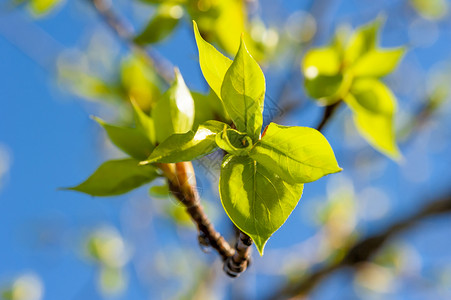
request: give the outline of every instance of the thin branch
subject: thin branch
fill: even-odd
[[[324,109],[322,118],[316,129],[319,131],[322,131],[327,123],[328,123],[334,114],[338,107],[341,103],[343,101],[339,101],[335,103],[327,106]]]
[[[444,213],[451,213],[451,193],[427,205],[415,214],[395,223],[380,233],[365,238],[355,243],[350,249],[342,260],[323,267],[308,275],[301,281],[296,283],[290,282],[280,288],[271,296],[267,298],[272,300],[279,299],[283,299],[308,295],[324,278],[330,275],[336,270],[347,267],[354,269],[361,263],[369,260],[379,251],[384,247],[387,241],[395,235],[403,231],[410,229],[418,223],[429,217]]]
[[[224,270],[229,276],[234,277],[238,277],[241,273],[245,271],[250,264],[250,256],[251,250],[250,246],[251,246],[253,242],[251,238],[246,234],[240,231],[239,237],[236,244],[235,249],[236,249],[235,254],[227,259],[224,264]]]
[[[159,164],[160,169],[164,172],[164,174],[167,179],[171,193],[185,206],[187,212],[197,226],[200,236],[207,241],[209,246],[216,250],[221,257],[223,261],[225,261],[234,255],[235,251],[214,227],[206,215],[200,201],[198,193],[196,189],[196,181],[192,164],[191,162],[181,162],[174,164]]]

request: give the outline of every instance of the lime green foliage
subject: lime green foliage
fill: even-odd
[[[263,73],[259,66],[246,49],[243,38],[241,38],[241,42],[239,50],[233,62],[225,74],[221,89],[221,97],[228,113],[239,131],[246,132],[250,135],[254,142],[259,138],[263,121],[262,113],[263,109],[265,90],[265,78]]]
[[[226,129],[220,134],[216,135],[216,143],[220,148],[229,153],[239,156],[247,156],[253,145],[251,138],[245,134],[233,129]]]
[[[192,129],[194,121],[194,101],[179,71],[176,68],[175,75],[176,73],[175,80],[171,87],[165,92],[156,104],[151,113],[152,118],[158,126],[156,129],[156,137],[158,142],[162,142],[173,133],[184,133]]]
[[[28,0],[28,7],[32,14],[39,17],[45,15],[49,13],[54,9],[62,2],[64,1],[60,0]]]
[[[139,35],[134,38],[135,42],[139,44],[150,44],[158,42],[162,40],[168,36],[176,27],[179,21],[183,15],[183,9],[180,5],[168,2],[170,3],[163,3],[159,5],[155,14],[147,25]]]
[[[215,136],[224,129],[223,123],[211,120],[199,125],[196,131],[188,131],[187,133],[179,134],[174,134],[168,137],[167,139],[157,146],[150,156],[146,160],[141,162],[141,164],[147,164],[156,162],[165,163],[169,163],[194,160],[202,156],[209,154],[217,148],[215,141]]]
[[[318,131],[312,128],[302,127],[287,127],[271,123],[265,131],[265,135],[258,141],[249,154],[249,156],[279,176],[284,180],[291,183],[301,182],[305,183],[314,181],[326,175],[342,171],[337,163],[332,149],[324,136]]]
[[[306,91],[311,97],[317,99],[322,105],[330,105],[339,101],[344,101],[351,108],[356,126],[363,137],[377,150],[395,160],[399,159],[401,155],[396,144],[394,129],[394,116],[396,112],[396,99],[390,89],[381,82],[379,78],[387,75],[394,71],[405,52],[404,48],[385,49],[378,47],[378,35],[382,21],[380,17],[373,22],[358,28],[346,42],[342,36],[337,36],[329,46],[311,50],[305,55],[302,65],[302,70],[304,74]]]
[[[418,13],[423,17],[427,19],[436,20],[441,19],[446,16],[449,9],[449,3],[445,0],[410,0],[411,4]]]
[[[203,74],[213,91],[220,90],[225,109],[238,130],[230,128],[226,123],[216,122],[213,131],[211,127],[206,130],[204,124],[200,125],[198,130],[183,134],[174,134],[154,150],[151,156],[143,164],[158,162],[168,163],[194,159],[210,152],[219,147],[229,153],[222,164],[219,189],[222,203],[227,213],[236,226],[252,238],[261,254],[268,239],[286,220],[300,199],[303,189],[303,183],[313,181],[325,175],[341,171],[326,139],[317,130],[297,127],[287,127],[271,124],[262,138],[260,137],[265,89],[265,79],[262,71],[247,50],[243,40],[232,64],[223,55],[202,39],[194,22],[194,30],[199,51],[199,59]]]
[[[195,36],[198,49],[199,53],[199,61],[202,72],[207,82],[219,98],[221,98],[221,88],[224,77],[228,69],[232,63],[232,61],[218,51],[210,44],[203,39],[200,34],[196,22],[193,22]]]
[[[263,254],[265,244],[271,235],[283,224],[297,204],[302,195],[303,189],[303,183],[289,184],[284,181],[278,176],[261,165],[250,157],[242,156],[227,155],[224,159],[221,168],[221,174],[219,187],[222,203],[228,215],[237,227],[251,236],[261,254]]]
[[[122,159],[120,160],[112,160],[104,163],[84,182],[74,187],[67,188],[67,189],[82,192],[94,196],[108,196],[119,195],[127,192],[151,181],[158,177],[158,174],[155,167],[151,165],[145,166],[138,166],[139,161],[132,159]]]

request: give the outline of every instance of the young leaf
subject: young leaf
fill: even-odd
[[[376,48],[378,39],[378,33],[381,26],[384,21],[382,17],[378,17],[376,20],[357,29],[350,39],[348,46],[345,51],[345,61],[346,65],[356,63],[358,59]]]
[[[233,129],[227,129],[227,128],[219,134],[216,135],[216,144],[222,149],[227,152],[238,156],[247,155],[251,149],[253,145],[251,138],[245,134],[240,132]]]
[[[395,160],[399,160],[401,155],[396,144],[393,116],[396,109],[396,101],[394,96],[388,88],[382,83],[373,79],[360,79],[355,82],[351,90],[351,93],[346,96],[344,100],[352,110],[354,115],[354,121],[359,132],[374,148]]]
[[[95,117],[94,118],[105,130],[109,138],[113,144],[126,153],[135,159],[142,160],[148,157],[154,148],[155,146],[150,141],[146,135],[140,130],[136,128],[122,127],[117,126],[108,124],[99,118]]]
[[[187,133],[177,134],[173,134],[156,147],[150,156],[146,160],[141,162],[142,165],[158,162],[161,163],[171,163],[194,160],[202,156],[209,154],[217,148],[215,141],[215,136],[224,129],[224,123],[211,120],[199,125],[197,131],[188,131]]]
[[[264,103],[265,89],[265,78],[263,73],[256,61],[252,57],[247,50],[242,37],[239,50],[232,64],[225,75],[221,90],[221,95],[227,111],[239,131],[247,133],[251,137],[254,142],[259,138],[261,130],[263,119],[262,115]]]
[[[203,39],[200,34],[196,22],[193,21],[194,32],[197,45],[199,53],[199,61],[201,69],[205,79],[211,88],[216,94],[221,99],[221,87],[226,73],[232,62],[229,58],[226,57],[217,50],[210,44]]]
[[[396,68],[404,53],[406,49],[402,48],[395,48],[397,49],[381,50],[374,50],[369,52],[357,61],[352,69],[354,76],[369,76],[380,77],[385,76],[390,73]]]
[[[175,80],[172,85],[161,97],[153,109],[151,113],[156,129],[156,135],[157,141],[161,143],[168,137],[174,133],[184,133],[192,129],[194,121],[194,102],[190,93],[178,69],[175,69]]]
[[[332,76],[338,74],[340,70],[340,66],[341,62],[340,59],[339,54],[335,48],[328,47],[322,48],[312,49],[308,51],[304,57],[302,64],[302,68],[303,72],[306,76],[309,74],[316,74]]]
[[[141,130],[143,134],[147,137],[152,144],[156,144],[156,141],[154,124],[153,120],[146,113],[145,114],[133,99],[131,101],[134,113],[134,117],[137,129]]]
[[[135,37],[134,41],[138,44],[150,44],[158,42],[162,40],[168,36],[175,28],[183,15],[183,9],[180,5],[168,4],[164,3],[159,5],[156,13],[151,20],[144,29],[139,35]]]
[[[343,83],[343,75],[339,74],[335,75],[320,75],[310,76],[309,74],[305,74],[305,87],[308,95],[313,98],[322,100],[327,104],[331,104],[339,100],[339,97],[335,97],[338,93]]]
[[[303,184],[289,184],[272,172],[268,170],[247,156],[241,156],[227,155],[224,159],[221,168],[221,172],[219,186],[221,200],[225,210],[232,221],[239,229],[249,235],[255,243],[257,248],[261,255],[263,255],[264,246],[269,238],[287,219],[297,204],[302,195],[303,188]]]
[[[138,165],[139,161],[134,159],[123,159],[119,160],[112,160],[104,163],[85,181],[77,186],[68,188],[65,189],[82,192],[94,196],[110,196],[123,194],[140,186],[153,180],[158,177],[157,169],[153,165],[141,166]]]
[[[284,180],[291,183],[305,183],[314,181],[328,174],[339,172],[342,170],[338,165],[332,149],[324,136],[318,131],[314,129],[305,127],[288,127],[270,123],[266,129],[263,137],[250,151],[249,156],[261,164],[267,169],[281,177]]]

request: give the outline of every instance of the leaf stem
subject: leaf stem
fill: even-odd
[[[341,100],[337,101],[337,102],[327,106],[324,109],[322,118],[320,122],[316,128],[318,131],[322,131],[333,115],[338,107],[342,102]]]

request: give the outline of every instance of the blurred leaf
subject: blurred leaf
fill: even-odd
[[[357,62],[357,60],[368,53],[376,48],[378,39],[378,33],[381,26],[384,21],[382,17],[378,17],[375,21],[360,27],[354,32],[350,39],[350,41],[345,51],[345,65],[351,65]]]
[[[405,50],[404,48],[395,48],[397,49],[381,50],[376,49],[369,52],[357,61],[352,69],[354,76],[369,76],[380,77],[385,76],[392,72],[397,67],[400,60],[401,60]]]
[[[102,293],[110,295],[118,294],[124,290],[126,286],[126,279],[122,269],[120,268],[116,268],[102,267],[99,280]]]
[[[159,87],[160,83],[158,78],[155,73],[141,57],[137,55],[133,55],[128,57],[121,62],[120,77],[121,75],[121,82],[125,91],[127,100],[131,98],[135,100],[139,107],[145,112],[149,112],[157,100],[162,96]]]
[[[304,57],[302,64],[302,69],[305,74],[314,74],[332,76],[339,74],[341,62],[339,55],[335,49],[327,47],[328,48],[319,48],[308,51]]]
[[[253,145],[251,138],[245,134],[233,129],[229,128],[229,129],[225,128],[221,133],[216,135],[216,144],[222,149],[228,153],[239,156],[247,155],[251,149]]]
[[[51,12],[56,6],[62,2],[62,0],[25,0],[28,1],[28,6],[32,13],[37,16],[42,16],[47,14]]]
[[[401,155],[396,144],[393,118],[396,107],[396,101],[394,96],[388,88],[382,83],[374,79],[361,79],[354,83],[350,94],[345,97],[345,101],[350,107],[354,114],[354,121],[361,135],[377,150],[396,160],[400,159]]]
[[[171,163],[194,160],[202,156],[209,154],[217,148],[215,141],[215,136],[224,129],[225,124],[217,121],[208,121],[200,125],[196,131],[189,131],[186,133],[178,134],[174,134],[170,136],[155,148],[151,155],[144,161],[140,164],[146,164],[158,162],[161,163]]]
[[[341,99],[337,96],[343,83],[343,75],[339,74],[333,76],[319,75],[311,77],[305,77],[305,85],[306,91],[309,96],[313,98],[322,100],[325,103],[329,105],[334,103]]]
[[[175,73],[175,80],[169,89],[164,93],[155,106],[151,113],[156,130],[156,137],[158,142],[162,142],[174,133],[185,133],[192,129],[194,121],[194,102],[189,90],[186,85],[180,72],[176,68]]]
[[[221,172],[219,188],[222,203],[229,217],[238,228],[250,236],[255,243],[260,254],[263,255],[264,247],[268,239],[276,230],[282,226],[298,202],[301,197],[303,189],[303,184],[299,184],[291,185],[285,182],[279,177],[259,164],[249,157],[241,156],[227,155],[224,159],[221,168]]]
[[[167,184],[163,184],[165,185],[157,185],[153,186],[149,189],[149,193],[151,197],[162,198],[162,197],[165,198],[169,196],[170,196],[170,192],[169,188]]]
[[[241,44],[237,54],[232,64],[225,75],[221,90],[221,94],[226,110],[239,131],[247,133],[254,142],[259,138],[263,121],[262,115],[264,103],[265,91],[266,87],[264,74],[257,63],[252,57],[247,50],[243,39],[241,39]]]
[[[223,55],[201,37],[196,22],[193,22],[195,36],[198,49],[199,53],[199,61],[201,69],[205,79],[211,88],[216,94],[221,99],[221,89],[225,74],[232,63],[232,61],[228,58]]]
[[[148,157],[155,147],[151,142],[147,136],[140,130],[136,128],[124,127],[117,126],[108,124],[99,118],[95,117],[94,118],[105,130],[111,142],[115,145],[120,149],[135,159],[142,160]]]
[[[339,172],[342,170],[338,165],[332,149],[324,136],[318,131],[312,128],[302,127],[290,127],[278,125],[274,123],[270,123],[265,130],[265,134],[255,145],[248,155],[268,170],[276,174],[289,183],[305,183],[314,181],[326,175]]]
[[[134,41],[138,44],[150,44],[158,42],[162,40],[168,36],[175,28],[183,15],[183,9],[180,5],[169,3],[164,3],[159,5],[157,11],[153,17],[144,29],[139,35],[135,37]]]
[[[65,189],[81,192],[94,196],[110,196],[123,194],[151,181],[158,177],[157,169],[153,165],[139,166],[139,161],[132,159],[122,159],[120,160],[112,160],[104,163],[84,182],[74,187],[66,188]]]
[[[446,0],[410,0],[411,4],[418,13],[423,17],[427,19],[437,20],[443,18],[448,13],[449,5]]]

